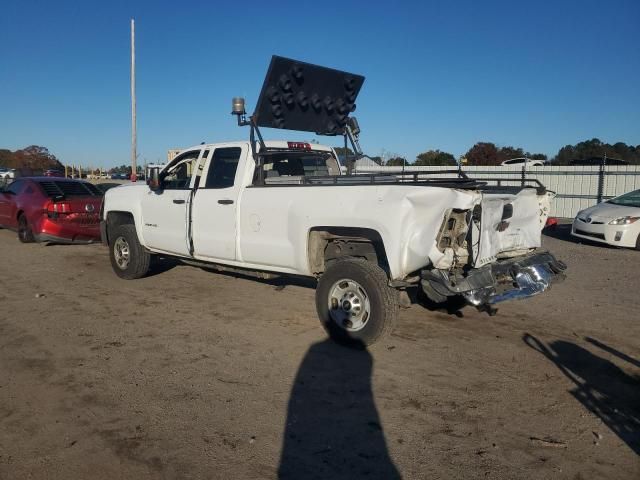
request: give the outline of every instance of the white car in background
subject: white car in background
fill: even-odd
[[[0,167],[0,178],[5,179],[13,179],[15,176],[15,169],[10,169],[2,167]]]
[[[2,186],[12,182],[14,180],[15,176],[15,169],[10,169],[2,167],[0,167],[0,186]]]
[[[547,163],[543,160],[533,159],[523,157],[521,158],[517,158],[506,160],[501,163],[502,166],[512,166],[525,165],[528,167],[544,166]]]
[[[571,234],[576,237],[609,244],[615,246],[635,248],[640,251],[640,190],[635,190],[586,209],[579,212],[573,222]]]

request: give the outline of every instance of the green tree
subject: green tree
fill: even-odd
[[[467,158],[468,165],[479,165],[484,166],[495,165],[499,165],[501,161],[495,144],[488,142],[478,142],[463,156]]]
[[[605,155],[610,158],[614,158],[624,160],[632,164],[640,164],[640,146],[627,145],[625,142],[618,142],[612,145],[604,142],[597,138],[592,139],[580,142],[574,145],[566,145],[559,150],[555,157],[554,162],[560,165],[566,165],[572,160],[580,160],[594,157],[601,158]]]
[[[498,151],[498,155],[500,162],[511,159],[517,158],[521,158],[525,156],[525,154],[522,148],[517,148],[510,146],[501,147]]]
[[[6,167],[27,170],[36,171],[50,169],[63,169],[64,167],[56,157],[45,147],[35,145],[31,145],[22,149],[12,152],[6,149],[0,150],[0,164]]]
[[[12,154],[11,150],[5,149],[0,149],[0,167],[9,167],[12,158]]]
[[[405,158],[397,156],[397,157],[390,158],[386,163],[386,166],[405,166],[409,165]]]
[[[344,158],[346,152],[349,156],[353,156],[354,154],[354,152],[349,148],[347,146],[346,150],[345,147],[335,147],[334,149],[340,158]]]
[[[452,154],[438,150],[431,150],[424,152],[417,155],[414,165],[419,166],[426,166],[430,165],[441,166],[453,166],[457,165],[455,158]]]

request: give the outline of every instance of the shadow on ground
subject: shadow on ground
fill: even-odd
[[[388,452],[385,437],[373,396],[371,384],[373,359],[366,349],[349,349],[327,340],[312,345],[306,354],[297,373],[289,401],[278,478],[283,479],[346,479],[363,478],[392,480],[401,478]]]
[[[249,271],[245,273],[238,271],[228,271],[222,270],[213,266],[200,266],[200,268],[206,272],[236,278],[246,279],[273,286],[277,290],[282,290],[289,286],[297,286],[311,289],[315,289],[317,285],[317,279],[310,277],[305,277],[286,274],[282,274],[282,276],[269,272],[261,272],[265,275],[273,275],[275,278],[260,278]]]
[[[613,432],[633,450],[636,454],[640,455],[640,375],[630,375],[611,362],[573,343],[565,341],[555,341],[547,345],[532,335],[525,334],[522,339],[527,345],[547,357],[575,386],[570,392],[585,408],[600,418],[608,427]],[[591,338],[586,338],[588,342],[637,368],[640,364],[637,360],[603,343]]]
[[[570,242],[573,243],[581,243],[584,241],[582,239],[578,239],[575,237],[571,236],[571,224],[557,224],[557,225],[543,229],[542,234],[548,237]],[[592,242],[585,241],[585,243],[590,243]]]
[[[407,289],[407,293],[410,299],[412,305],[418,305],[430,311],[444,313],[459,318],[464,317],[463,309],[466,307],[470,307],[463,297],[459,295],[450,297],[448,297],[446,301],[441,303],[434,302],[431,300],[422,292],[419,286],[416,288]]]
[[[172,269],[181,264],[179,260],[175,258],[167,256],[153,255],[151,263],[148,272],[146,276],[150,277],[164,273]]]

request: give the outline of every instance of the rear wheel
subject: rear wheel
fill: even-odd
[[[24,214],[20,214],[18,221],[18,237],[21,243],[31,243],[35,241],[34,235],[29,225],[26,217]]]
[[[331,262],[319,281],[316,291],[316,306],[321,323],[332,339],[339,343],[359,347],[363,347],[374,343],[391,331],[396,320],[398,308],[398,296],[396,291],[388,286],[387,275],[379,266],[364,259],[356,258],[346,258]]]
[[[637,239],[635,248],[636,250],[640,250],[640,234],[639,234]]]
[[[139,242],[135,226],[131,224],[117,225],[113,230],[109,232],[110,247],[110,258],[113,270],[120,278],[127,279],[135,279],[143,277],[148,272],[150,263],[151,255]]]

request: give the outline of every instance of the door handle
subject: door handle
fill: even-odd
[[[234,201],[229,199],[222,199],[218,200],[218,203],[224,205],[230,205],[234,203]]]
[[[185,200],[183,199],[174,199],[173,202],[175,204],[184,204],[185,202]]]

